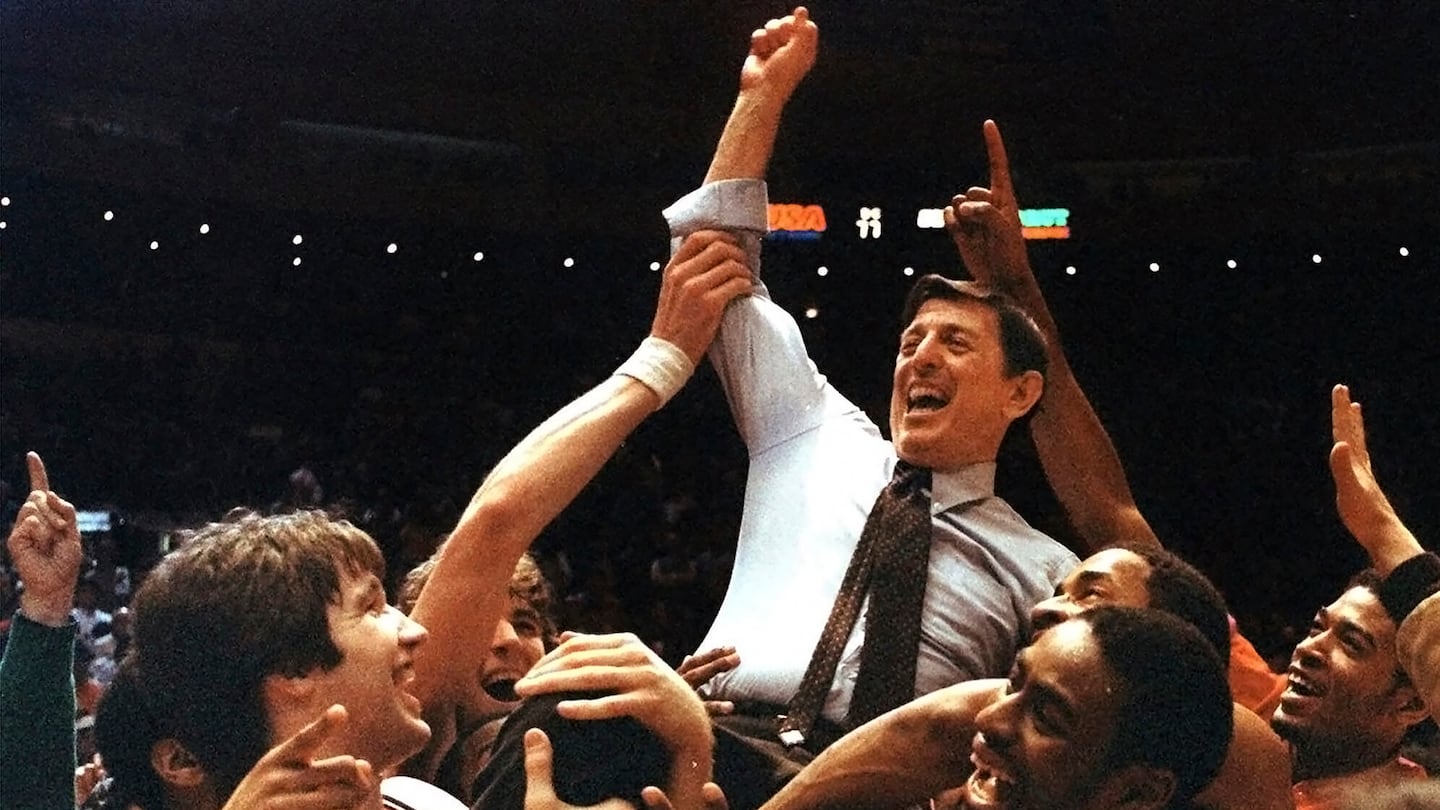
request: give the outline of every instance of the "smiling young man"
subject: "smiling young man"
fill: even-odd
[[[489,641],[488,653],[448,714],[430,713],[434,733],[424,752],[407,762],[404,770],[407,774],[431,782],[463,800],[468,800],[472,782],[487,758],[485,750],[504,718],[521,704],[514,687],[556,642],[556,628],[550,613],[553,592],[540,569],[528,553],[521,556],[509,581],[510,611],[497,621]],[[445,548],[443,541],[429,559],[409,571],[401,585],[396,605],[403,613],[410,614]]]
[[[383,587],[383,560],[375,543],[361,530],[314,511],[268,517],[252,515],[202,528],[156,567],[136,594],[134,647],[126,663],[160,734],[150,756],[151,765],[171,796],[184,796],[183,805],[192,808],[220,807],[269,749],[297,735],[339,703],[349,709],[345,721],[334,725],[306,762],[334,762],[330,781],[347,784],[356,807],[386,807],[380,778],[424,746],[431,732],[411,691],[414,652],[426,641],[426,630],[388,604]]]
[[[1194,627],[1169,614],[1152,609],[1102,606],[1049,630],[1018,658],[1003,695],[977,715],[971,758],[977,768],[965,785],[963,800],[966,808],[1007,808],[1011,810],[1062,810],[1066,808],[1159,808],[1184,807],[1216,774],[1230,739],[1232,710],[1223,666],[1209,644],[1201,641]]]
[[[1395,591],[1393,579],[1389,588],[1374,571],[1367,571],[1335,601],[1318,610],[1307,637],[1296,646],[1286,676],[1288,683],[1272,721],[1273,728],[1291,744],[1294,759],[1295,801],[1300,809],[1335,807],[1337,799],[1358,789],[1371,789],[1427,776],[1421,767],[1398,756],[1400,748],[1412,728],[1430,716],[1424,699],[1398,663],[1396,648],[1397,621],[1388,611],[1386,597]]]

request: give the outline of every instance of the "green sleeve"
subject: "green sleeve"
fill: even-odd
[[[75,697],[72,668],[74,635],[73,621],[55,629],[33,622],[17,611],[11,626],[8,644],[0,661],[0,764],[0,808],[47,810],[72,810],[74,806],[74,731]]]

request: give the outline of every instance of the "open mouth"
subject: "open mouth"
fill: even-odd
[[[923,413],[938,410],[948,404],[949,399],[941,392],[923,385],[917,385],[912,388],[908,395],[906,405],[908,413]]]
[[[998,807],[1005,805],[1009,800],[1014,789],[1014,782],[997,772],[978,766],[966,784],[968,798],[967,805],[975,808]]]
[[[517,702],[519,698],[515,691],[515,686],[518,680],[514,678],[499,678],[485,682],[482,686],[483,690],[492,698],[498,701],[508,703]]]
[[[1288,687],[1286,691],[1297,696],[1306,697],[1319,697],[1325,695],[1325,689],[1311,680],[1298,670],[1292,668],[1287,674]]]
[[[967,797],[966,805],[973,808],[998,808],[1006,805],[1014,795],[1016,783],[1012,775],[1000,769],[997,763],[993,762],[993,755],[983,756],[977,752],[972,752],[971,761],[975,768],[965,786]],[[989,749],[983,749],[987,755]]]

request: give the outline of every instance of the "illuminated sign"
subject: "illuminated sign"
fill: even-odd
[[[873,238],[878,239],[881,234],[881,209],[877,207],[861,207],[859,213],[859,219],[855,222],[861,239]]]
[[[827,227],[823,209],[820,205],[812,204],[808,205],[773,203],[768,205],[768,238],[786,240],[818,240]]]
[[[1070,229],[1068,225],[1069,210],[1064,208],[1049,208],[1045,209],[1023,209],[1019,211],[1024,238],[1036,240],[1041,239],[1067,239],[1070,235]]]
[[[1051,239],[1065,239],[1070,237],[1070,229],[1068,225],[1069,210],[1064,208],[1048,208],[1044,209],[1020,209],[1020,215],[1023,237],[1028,240]],[[916,226],[922,229],[944,229],[944,208],[927,208],[917,211]]]

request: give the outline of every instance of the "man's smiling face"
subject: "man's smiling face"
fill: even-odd
[[[976,718],[977,733],[972,742],[972,761],[977,767],[964,788],[964,806],[973,810],[1054,810],[1086,807],[1104,779],[1106,758],[1126,696],[1126,687],[1107,665],[1086,621],[1064,622],[1048,630],[1018,656],[1004,697],[984,709]]]
[[[1008,424],[1025,413],[1038,397],[1039,385],[1024,383],[1032,375],[1038,383],[1038,371],[1009,376],[1000,336],[999,317],[994,309],[976,299],[932,298],[923,302],[901,336],[894,372],[890,416],[891,436],[899,456],[912,464],[946,472],[971,463],[993,461]]]

